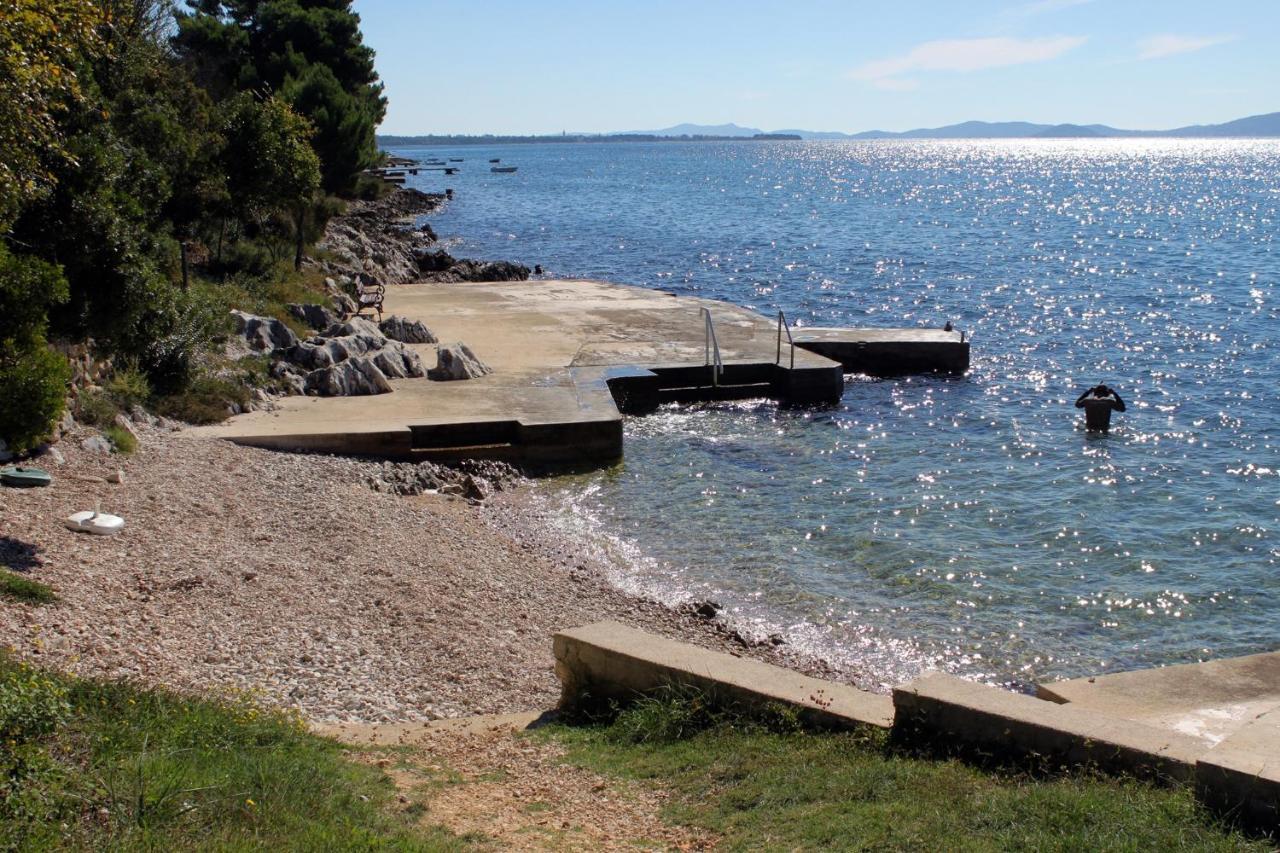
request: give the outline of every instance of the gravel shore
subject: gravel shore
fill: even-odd
[[[59,444],[67,463],[52,466],[53,486],[35,489],[0,488],[0,557],[58,591],[59,603],[40,606],[0,599],[0,643],[24,659],[83,675],[115,677],[195,691],[249,690],[318,722],[388,722],[550,708],[558,697],[550,640],[556,630],[605,619],[832,677],[820,662],[793,659],[786,646],[746,645],[724,624],[626,595],[608,584],[600,568],[583,562],[575,545],[552,532],[517,488],[478,507],[451,495],[404,497],[374,491],[367,485],[380,463],[336,457],[279,453],[144,426],[134,457],[107,456],[83,450],[73,435]],[[66,530],[61,522],[72,512],[93,507],[95,500],[128,522],[117,537],[96,537]],[[123,484],[106,481],[123,468]]]

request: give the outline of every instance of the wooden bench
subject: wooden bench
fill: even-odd
[[[358,316],[366,310],[376,311],[379,324],[381,322],[383,313],[383,302],[385,294],[385,285],[378,283],[363,283],[357,279],[356,286],[356,299],[357,307],[354,316]]]

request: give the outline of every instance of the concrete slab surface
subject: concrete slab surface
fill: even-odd
[[[442,343],[465,342],[494,372],[470,381],[393,380],[391,394],[343,398],[290,397],[277,402],[275,410],[244,414],[201,432],[246,444],[411,458],[427,433],[414,427],[503,421],[524,426],[555,426],[558,432],[540,434],[541,454],[612,458],[621,456],[621,429],[602,429],[600,425],[621,422],[610,388],[601,382],[579,381],[593,370],[634,367],[658,370],[705,369],[707,354],[703,308],[711,312],[722,361],[728,368],[753,366],[774,371],[762,380],[780,396],[800,402],[838,402],[842,389],[840,362],[797,348],[793,372],[789,347],[785,352],[786,370],[773,367],[777,354],[777,321],[737,305],[594,281],[539,280],[522,282],[394,285],[386,289],[385,312],[426,323]],[[949,340],[955,333],[901,330],[908,344],[918,337],[923,347],[940,334]],[[436,364],[435,345],[413,345],[428,366]],[[710,385],[708,372],[683,381]],[[877,330],[872,337],[894,339],[895,330]],[[761,379],[741,386],[755,395]]]
[[[675,684],[696,686],[718,697],[758,709],[774,702],[795,708],[808,723],[825,728],[842,729],[865,725],[887,728],[892,724],[893,710],[889,697],[858,690],[850,686],[815,679],[787,669],[660,637],[616,623],[606,621],[562,632],[553,638],[557,674],[563,684],[565,703],[572,703],[585,691],[593,698],[615,698],[624,701]]]
[[[1125,672],[1042,684],[1037,687],[1037,695],[1045,699],[1088,709],[1197,737],[1211,745],[1224,740],[1258,717],[1280,707],[1280,651],[1254,655]],[[1274,747],[1280,753],[1279,737]]]
[[[1275,709],[1243,724],[1202,757],[1197,765],[1196,784],[1197,796],[1210,807],[1229,816],[1237,816],[1250,826],[1268,832],[1280,831],[1280,709]]]

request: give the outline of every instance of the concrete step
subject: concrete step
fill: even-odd
[[[665,388],[658,391],[658,399],[665,403],[694,403],[708,401],[737,400],[766,397],[771,398],[775,396],[772,383],[762,383],[706,385],[696,386]]]

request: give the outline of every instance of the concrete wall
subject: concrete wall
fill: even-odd
[[[693,686],[713,694],[718,700],[731,702],[749,710],[759,710],[776,703],[796,709],[804,722],[819,728],[845,729],[865,725],[887,728],[893,719],[890,697],[860,691],[852,687],[811,678],[794,671],[658,637],[614,622],[601,622],[555,634],[554,643],[556,670],[563,686],[562,705],[573,705],[587,695],[596,700],[611,699],[624,703],[674,684]]]

